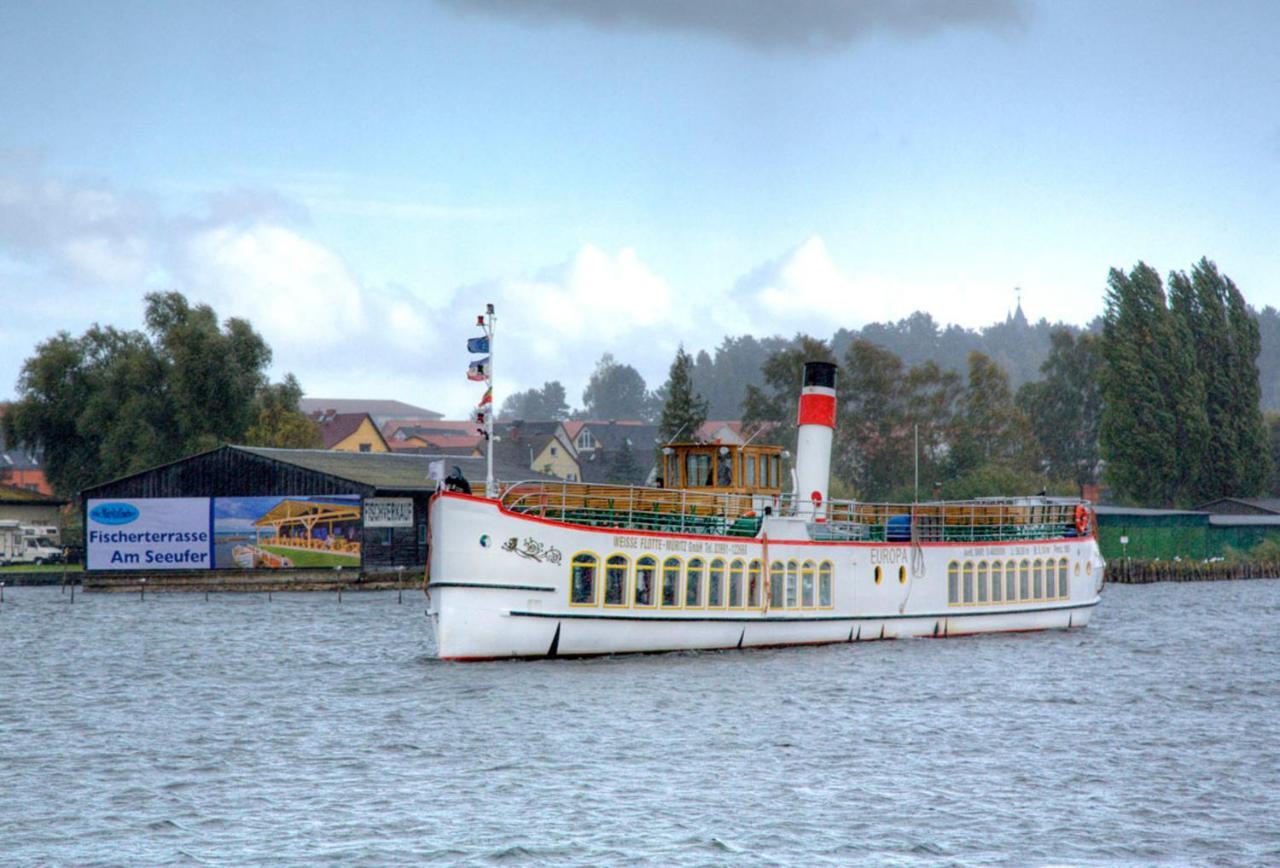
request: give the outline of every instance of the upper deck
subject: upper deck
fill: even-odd
[[[765,514],[791,519],[804,527],[808,538],[816,540],[890,542],[982,542],[1079,537],[1076,512],[1082,501],[1037,497],[895,504],[832,500],[825,505],[821,519],[813,519],[810,502],[797,502],[789,495],[570,483],[524,482],[508,486],[499,499],[508,510],[574,525],[615,528],[625,530],[749,538],[759,535]]]

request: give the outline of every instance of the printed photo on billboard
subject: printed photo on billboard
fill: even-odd
[[[357,567],[361,566],[361,502],[359,496],[288,496],[220,497],[213,500],[214,567],[220,569],[267,569]]]
[[[85,521],[86,567],[90,570],[161,570],[206,569],[211,568],[210,502],[208,498],[91,499],[86,503]]]

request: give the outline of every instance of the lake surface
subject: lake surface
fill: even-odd
[[[945,640],[910,640],[787,650],[695,653],[573,661],[447,664],[433,660],[421,592],[359,594],[193,595],[64,595],[56,588],[7,588],[0,612],[0,861],[11,863],[440,862],[690,864],[1152,863],[1280,864],[1280,580],[1111,587],[1085,630]]]

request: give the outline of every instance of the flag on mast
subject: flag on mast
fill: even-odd
[[[490,351],[489,338],[486,334],[486,336],[471,338],[467,340],[467,351],[474,353],[487,353]]]
[[[490,358],[487,356],[483,358],[472,362],[468,366],[467,379],[475,381],[483,381],[487,379],[489,374],[489,366]]]
[[[492,403],[492,386],[486,390],[477,406],[478,408],[482,408]]]

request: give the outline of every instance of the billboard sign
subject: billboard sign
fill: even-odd
[[[363,502],[365,527],[373,528],[402,527],[413,527],[414,521],[413,500],[409,498],[368,498]]]
[[[219,569],[267,569],[357,567],[361,566],[362,511],[360,497],[355,495],[325,496],[272,496],[220,497],[213,500],[212,525],[215,552],[213,567]]]
[[[158,570],[211,569],[213,560],[209,498],[168,498],[164,499],[90,499],[87,504],[85,533],[86,549],[86,567],[91,570]]]

